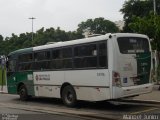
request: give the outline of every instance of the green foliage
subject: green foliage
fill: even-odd
[[[22,33],[18,36],[14,34],[13,33],[11,37],[6,37],[4,41],[3,38],[0,34],[0,54],[2,55],[6,55],[10,52],[15,50],[25,48],[39,45],[43,45],[47,43],[48,42],[53,42],[66,41],[70,40],[83,38],[83,37],[82,33],[74,31],[72,32],[66,32],[58,27],[57,29],[51,28],[46,29],[46,30],[43,28],[39,29],[36,33],[33,34],[34,36],[34,40],[32,41],[32,33]]]
[[[133,17],[143,17],[148,16],[151,11],[153,11],[153,0],[127,0],[129,1],[125,1],[125,3],[123,5],[122,9],[120,10],[124,16],[125,25],[123,31],[126,32],[135,32],[131,30],[133,29],[130,29],[129,24],[130,23],[132,23]],[[156,0],[156,8],[157,14],[160,14],[160,0]]]
[[[154,49],[158,49],[156,50],[160,51],[160,15],[155,15],[152,13],[150,13],[150,14],[146,16],[141,18],[142,17],[136,17],[136,16],[132,18],[132,23],[129,24],[129,28],[134,32],[136,32],[148,35],[149,37],[153,39],[152,44],[152,48]]]
[[[33,35],[34,39],[32,41],[32,33],[22,33],[18,36],[14,34],[13,33],[11,37],[5,37],[7,38],[3,39],[3,36],[0,35],[0,54],[5,55],[6,55],[12,51],[19,49],[31,47],[41,45],[47,44],[45,43],[49,42],[53,42],[66,41],[70,40],[79,39],[84,37],[82,34],[84,29],[90,27],[92,32],[95,33],[100,34],[104,34],[110,32],[117,32],[118,30],[118,29],[114,23],[108,20],[106,20],[103,18],[97,18],[93,20],[91,19],[89,19],[85,22],[83,22],[78,25],[79,27],[77,31],[71,31],[67,32],[63,30],[60,29],[60,27],[56,28],[56,29],[51,27],[51,28],[46,29],[43,27],[35,32]]]
[[[66,32],[63,30],[62,30],[58,27],[57,29],[51,28],[44,30],[44,28],[42,28],[35,33],[34,36],[34,41],[32,41],[32,42],[34,46],[46,44],[48,42],[53,42],[66,41],[76,39],[83,38],[83,35],[80,33],[74,31],[72,32]]]
[[[88,21],[82,22],[78,25],[79,29],[78,27],[77,31],[82,32],[83,32],[87,29],[89,29],[91,33],[96,34],[100,34],[111,33],[118,32],[119,30],[117,26],[115,25],[116,24],[108,20],[103,19],[105,18],[99,17],[101,18],[90,19],[86,20]]]
[[[0,35],[0,44],[3,40],[3,37],[4,36]]]

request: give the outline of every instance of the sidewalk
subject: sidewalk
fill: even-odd
[[[160,104],[160,94],[159,85],[154,85],[153,91],[150,93],[140,95],[134,98],[134,100],[148,101],[155,102],[159,102]]]
[[[0,93],[8,93],[7,90],[7,86],[3,86],[3,90],[1,85],[0,84]]]

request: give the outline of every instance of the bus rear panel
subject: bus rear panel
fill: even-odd
[[[112,75],[113,83],[113,98],[129,97],[130,96],[139,95],[139,94],[151,92],[153,86],[151,82],[151,70],[152,66],[151,51],[149,40],[147,37],[139,35],[133,35],[129,34],[131,35],[127,35],[121,36],[123,35],[117,36],[116,37],[115,41],[116,51],[115,53],[118,54],[114,56],[116,56],[115,71],[114,69]]]

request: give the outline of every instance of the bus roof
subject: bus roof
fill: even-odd
[[[33,47],[29,48],[26,48],[17,50],[10,53],[9,54],[8,56],[17,54],[22,53],[27,53],[33,51]]]
[[[115,33],[113,34],[109,33],[104,35],[93,37],[80,39],[68,41],[63,42],[59,42],[52,44],[48,44],[34,47],[21,49],[14,51],[9,54],[10,55],[8,56],[17,54],[22,53],[28,53],[28,52],[41,50],[53,48],[64,47],[62,46],[66,47],[65,46],[73,45],[86,43],[93,42],[97,41],[106,40],[111,36],[130,36],[134,37],[132,36],[139,37],[143,37],[147,38],[147,36],[146,35],[131,33]]]
[[[109,33],[104,35],[93,37],[80,39],[68,41],[63,42],[59,42],[52,44],[48,44],[40,46],[33,47],[33,51],[41,50],[46,49],[62,47],[64,46],[64,47],[66,46],[80,44],[92,42],[104,40],[106,40],[111,36],[130,36],[135,37],[133,36],[138,37],[146,37],[144,38],[148,37],[146,35],[131,33],[115,33],[113,34]]]
[[[79,44],[84,43],[93,42],[103,40],[107,40],[108,38],[108,36],[104,35],[100,35],[102,36],[99,36],[87,38],[80,39],[68,41],[62,42],[58,42],[53,44],[49,44],[40,46],[33,47],[33,51],[41,50],[46,49],[60,47],[66,46]]]

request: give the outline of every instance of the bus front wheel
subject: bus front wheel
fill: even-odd
[[[64,104],[69,107],[74,107],[75,106],[77,102],[76,93],[73,87],[69,85],[69,86],[64,87],[64,89],[62,91],[62,99]]]
[[[29,96],[28,97],[27,89],[25,85],[21,85],[23,86],[20,86],[19,91],[20,100],[24,101],[28,100]]]

